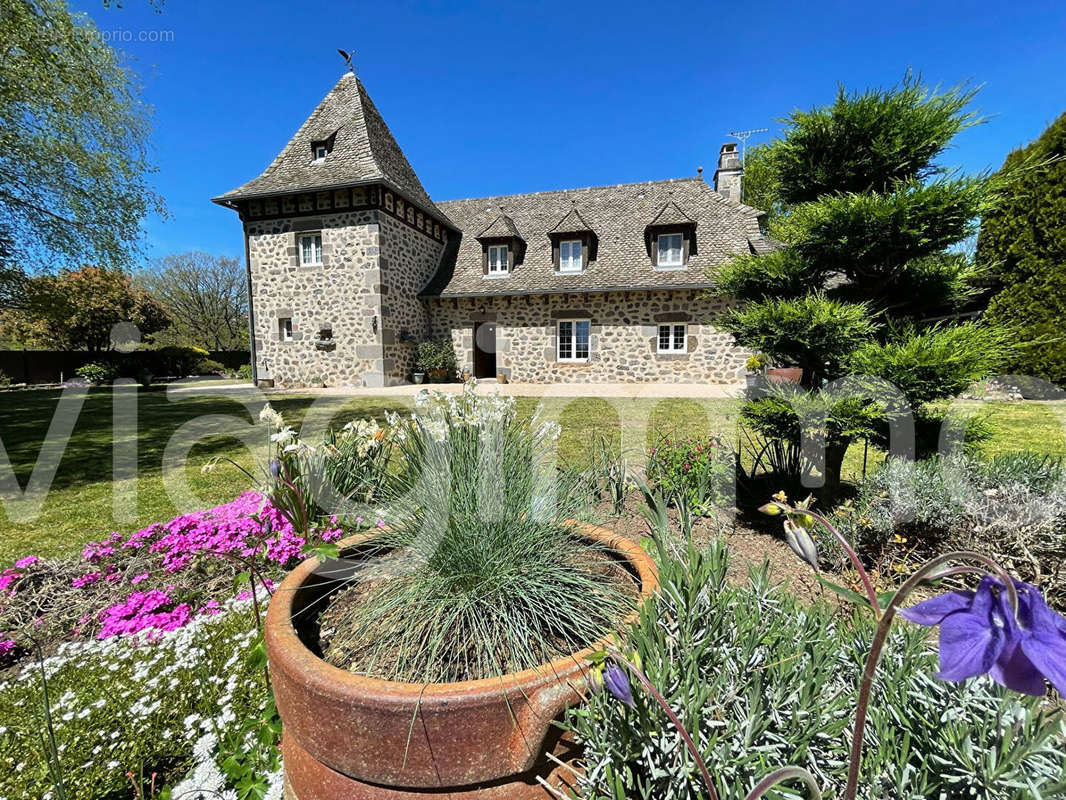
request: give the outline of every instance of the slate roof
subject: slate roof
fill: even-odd
[[[521,239],[521,235],[511,218],[505,214],[500,214],[486,227],[478,233],[476,238],[480,239],[501,238],[509,238],[511,237]]]
[[[260,176],[213,200],[225,204],[237,199],[382,181],[427,211],[435,207],[359,78],[347,72],[320,103],[284,148]],[[312,142],[329,141],[332,137],[332,149],[321,162],[313,162]]]
[[[650,221],[649,226],[667,226],[685,224],[690,224],[694,222],[692,218],[684,212],[671,200],[666,203],[655,217]]]
[[[581,215],[575,204],[566,216],[562,219],[551,229],[550,233],[559,233],[557,234],[592,232],[592,228],[588,224]]]
[[[756,252],[756,247],[770,246],[759,231],[758,219],[763,212],[727,199],[708,186],[701,177],[680,179],[443,202],[436,205],[462,232],[462,240],[442,262],[437,274],[422,292],[424,296],[458,297],[667,288],[708,288],[713,286],[713,272],[735,253]],[[524,258],[507,278],[485,278],[482,269],[482,245],[476,238],[502,215],[507,215],[527,244]],[[694,223],[698,247],[684,269],[661,270],[653,269],[644,233],[649,224],[674,224],[678,221]],[[581,274],[560,274],[553,267],[550,233],[563,231],[574,213],[598,238],[597,256]]]

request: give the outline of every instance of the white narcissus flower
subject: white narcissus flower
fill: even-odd
[[[270,437],[271,442],[279,444],[285,444],[295,440],[296,438],[296,431],[290,426],[285,426],[284,428],[273,434]]]
[[[281,430],[284,425],[284,421],[282,415],[273,409],[268,402],[260,412],[259,417],[260,422],[264,423],[276,430]]]

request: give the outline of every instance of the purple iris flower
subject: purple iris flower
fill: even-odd
[[[625,671],[617,664],[613,662],[605,667],[603,675],[604,684],[608,690],[615,698],[633,708],[634,704],[630,685]]]
[[[272,477],[276,480],[281,476],[282,466],[280,460],[275,458],[269,462],[269,471]]]
[[[921,625],[939,625],[939,679],[958,681],[987,673],[998,683],[1015,691],[1036,696],[1045,695],[1044,677],[1066,697],[1066,619],[1049,608],[1036,586],[1015,580],[1018,602],[1017,619],[1012,612],[1003,584],[997,579],[985,576],[975,591],[957,591],[944,594],[900,611],[904,618]]]

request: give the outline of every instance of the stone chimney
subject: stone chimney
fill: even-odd
[[[737,143],[729,142],[722,145],[718,161],[718,166],[714,175],[714,189],[725,197],[738,203],[742,202],[741,186],[742,176],[742,168]]]

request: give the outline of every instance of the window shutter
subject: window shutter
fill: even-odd
[[[488,275],[488,258],[489,246],[484,244],[483,249],[483,275]]]
[[[687,265],[688,264],[690,248],[690,238],[691,234],[689,230],[686,229],[683,234],[682,257],[682,264]]]
[[[654,235],[652,239],[652,266],[659,266],[658,258],[659,248],[659,239],[658,235]]]

